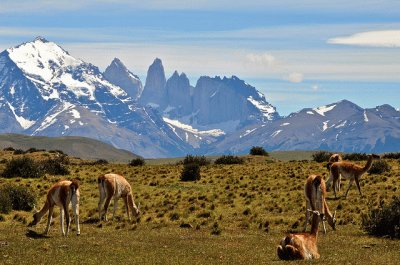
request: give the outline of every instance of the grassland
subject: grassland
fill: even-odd
[[[10,182],[31,187],[37,195],[40,206],[44,201],[46,192],[51,185],[62,178],[78,178],[81,183],[80,217],[82,222],[80,238],[73,233],[67,238],[60,236],[59,219],[55,219],[48,237],[35,236],[34,232],[28,230],[26,224],[31,221],[31,213],[15,211],[3,216],[5,220],[0,222],[0,264],[190,264],[267,264],[282,263],[276,256],[276,247],[281,238],[289,231],[299,231],[303,228],[305,205],[303,191],[304,179],[311,173],[320,173],[327,177],[327,171],[324,164],[311,161],[299,161],[283,162],[262,157],[248,157],[245,165],[210,165],[201,168],[201,180],[194,182],[179,182],[182,165],[155,163],[141,167],[133,167],[123,164],[93,165],[75,164],[69,166],[72,175],[63,177],[49,175],[42,179],[0,179],[0,185]],[[366,212],[369,205],[378,205],[381,200],[390,201],[394,195],[399,195],[400,171],[398,160],[388,160],[392,168],[391,172],[378,175],[366,175],[362,178],[361,187],[365,197],[361,199],[356,188],[352,188],[347,199],[334,200],[332,192],[328,193],[328,204],[332,210],[337,210],[338,225],[336,232],[329,229],[327,235],[319,234],[319,250],[322,258],[312,262],[318,264],[397,264],[400,259],[400,241],[367,236],[360,228],[361,214]],[[137,223],[128,223],[120,201],[117,221],[98,222],[97,205],[98,201],[97,176],[111,172],[123,174],[132,185],[136,202],[142,204],[142,214]],[[46,222],[45,217],[33,230],[40,233],[44,230]],[[9,159],[10,155],[4,152],[0,156],[5,158]],[[0,163],[0,172],[5,165]]]

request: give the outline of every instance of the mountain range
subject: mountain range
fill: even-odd
[[[400,147],[400,112],[389,105],[384,105],[371,109],[364,109],[346,100],[312,109],[307,108],[283,118],[256,88],[237,77],[201,76],[195,86],[191,85],[186,74],[175,71],[167,80],[161,59],[156,58],[149,68],[144,87],[139,77],[129,70],[120,59],[115,58],[103,73],[94,65],[75,58],[57,44],[40,37],[34,40],[8,49],[0,53],[0,133],[14,133],[47,136],[82,136],[96,139],[145,157],[171,157],[189,154],[230,154],[247,153],[252,146],[262,146],[269,150],[312,150],[321,149],[337,151],[366,152],[377,152],[398,151]]]

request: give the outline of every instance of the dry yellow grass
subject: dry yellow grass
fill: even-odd
[[[48,238],[33,239],[26,236],[27,230],[25,223],[31,221],[31,213],[19,212],[3,215],[6,221],[0,222],[0,264],[50,263],[89,264],[207,264],[211,263],[240,264],[269,264],[277,261],[276,246],[288,230],[299,230],[303,227],[305,206],[303,191],[305,179],[310,173],[321,173],[327,178],[328,173],[324,164],[311,161],[295,162],[281,162],[261,157],[250,157],[244,165],[210,165],[201,168],[201,180],[194,182],[179,182],[182,165],[148,165],[141,167],[132,167],[122,164],[94,165],[69,165],[71,175],[64,178],[78,178],[81,183],[81,235],[78,239],[73,234],[68,238],[62,238],[59,231],[59,219],[56,218]],[[368,210],[368,204],[377,205],[381,199],[388,201],[395,195],[399,195],[400,172],[398,160],[391,160],[392,172],[379,175],[366,175],[362,177],[361,186],[365,197],[361,199],[355,186],[350,191],[347,199],[333,200],[333,194],[328,192],[328,203],[331,210],[337,210],[338,226],[336,232],[329,230],[328,234],[319,236],[320,260],[315,263],[328,264],[396,264],[400,257],[400,241],[375,238],[366,235],[360,228],[360,215]],[[110,172],[122,174],[127,178],[133,188],[135,201],[142,204],[142,213],[138,224],[127,223],[121,200],[117,221],[97,222],[97,205],[98,201],[97,176]],[[43,202],[47,189],[64,176],[47,176],[43,179],[0,179],[0,185],[9,182],[30,186],[38,196],[40,206]],[[34,230],[41,233],[44,229],[45,219]],[[220,235],[211,235],[216,229],[220,231]],[[193,228],[180,228],[187,225]],[[0,164],[0,172],[4,165]]]

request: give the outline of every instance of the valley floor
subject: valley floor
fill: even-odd
[[[38,208],[43,204],[46,192],[52,184],[63,178],[79,178],[81,185],[80,215],[81,219],[81,234],[78,238],[73,231],[66,239],[60,235],[58,209],[55,209],[54,222],[48,237],[42,237],[38,234],[45,230],[46,217],[35,227],[28,229],[27,225],[32,219],[32,213],[14,211],[9,214],[3,214],[0,223],[0,264],[268,264],[281,263],[276,254],[276,246],[289,230],[301,231],[304,223],[305,205],[303,191],[305,179],[311,173],[320,173],[327,179],[325,164],[308,161],[280,162],[258,157],[247,161],[244,165],[210,165],[201,168],[201,180],[194,182],[180,182],[181,165],[148,165],[141,167],[132,167],[120,164],[96,165],[69,165],[71,175],[64,177],[47,175],[44,179],[0,179],[0,185],[12,183],[31,187],[38,199]],[[332,192],[328,192],[328,203],[331,210],[337,210],[338,225],[336,232],[327,227],[327,235],[320,233],[318,239],[321,258],[312,262],[318,264],[397,264],[400,259],[400,241],[369,236],[361,230],[361,214],[368,212],[368,205],[377,206],[381,200],[389,202],[395,195],[399,196],[400,172],[398,160],[389,160],[392,170],[385,174],[363,176],[361,186],[365,197],[361,199],[355,187],[350,190],[348,198],[334,200]],[[128,222],[120,200],[117,220],[106,222],[98,222],[97,205],[98,201],[97,176],[111,172],[124,174],[132,186],[136,203],[142,204],[142,213],[139,223],[133,224]],[[112,204],[108,213],[111,219]],[[0,163],[0,172],[5,167]],[[181,228],[188,225],[192,228]],[[364,164],[365,160],[357,163]],[[348,182],[344,181],[345,188]]]

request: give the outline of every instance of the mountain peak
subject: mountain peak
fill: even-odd
[[[109,67],[113,66],[119,68],[126,70],[127,70],[127,68],[122,62],[119,58],[114,58]]]
[[[41,36],[37,36],[34,40],[33,42],[37,42],[48,43],[49,41],[43,37]]]

